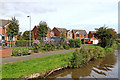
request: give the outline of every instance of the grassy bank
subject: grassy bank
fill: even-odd
[[[2,65],[2,77],[5,78],[15,78],[24,77],[31,74],[38,73],[40,72],[42,77],[46,72],[47,72],[59,67],[64,67],[68,65],[71,66],[75,67],[79,67],[79,65],[86,64],[90,59],[95,58],[100,58],[104,57],[106,53],[110,53],[114,50],[110,48],[106,48],[106,49],[99,46],[96,47],[95,45],[86,45],[83,47],[90,47],[92,48],[87,50],[83,49],[82,49],[73,53],[74,52],[70,52],[62,54],[58,54],[45,57],[41,58],[39,58],[28,60],[12,63],[10,63]]]
[[[37,58],[35,59],[22,61],[14,63],[3,64],[2,67],[2,78],[13,78],[26,77],[24,76],[29,75],[35,73],[40,72],[44,73],[50,70],[52,70],[58,67],[63,67],[67,65],[68,63],[68,62],[64,60],[72,57],[72,53],[74,52],[68,52],[70,53],[59,54],[45,57],[41,58]]]
[[[99,45],[80,45],[83,47],[95,48],[95,47]],[[101,49],[105,49],[103,47],[99,46]]]

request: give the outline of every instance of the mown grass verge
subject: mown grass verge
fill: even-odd
[[[2,78],[17,78],[24,77],[31,74],[40,72],[45,73],[50,70],[52,70],[58,67],[63,67],[67,65],[69,63],[65,60],[67,59],[71,59],[72,55],[73,52],[67,52],[69,53],[59,54],[53,55],[41,58],[39,58],[28,60],[18,62],[5,64],[2,65]]]
[[[91,45],[87,44],[89,45],[80,45],[83,47],[95,48],[96,46],[102,48],[100,49],[104,49],[104,48],[98,45]]]

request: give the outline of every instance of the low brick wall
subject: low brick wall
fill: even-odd
[[[7,57],[12,55],[12,48],[8,48],[4,49],[0,49],[0,57]]]

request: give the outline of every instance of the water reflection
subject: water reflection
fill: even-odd
[[[114,54],[110,55],[108,55],[104,58],[100,59],[97,59],[93,61],[91,61],[87,64],[81,67],[82,68],[67,69],[60,71],[54,73],[47,77],[50,78],[74,78],[72,79],[77,78],[104,78],[108,77],[106,78],[112,78],[109,76],[113,75],[116,79],[117,77],[117,73],[116,71],[118,71],[117,68],[118,64],[117,63],[117,56]],[[114,74],[112,73],[116,73],[116,74]]]

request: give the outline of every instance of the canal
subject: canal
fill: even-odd
[[[66,69],[55,72],[48,76],[47,78],[51,78],[55,80],[59,78],[59,79],[62,78],[73,78],[71,79],[80,78],[78,79],[83,78],[118,78],[118,50],[116,50],[114,54],[108,55],[104,58],[97,59],[89,62],[88,64],[84,65],[80,68],[78,68]]]

